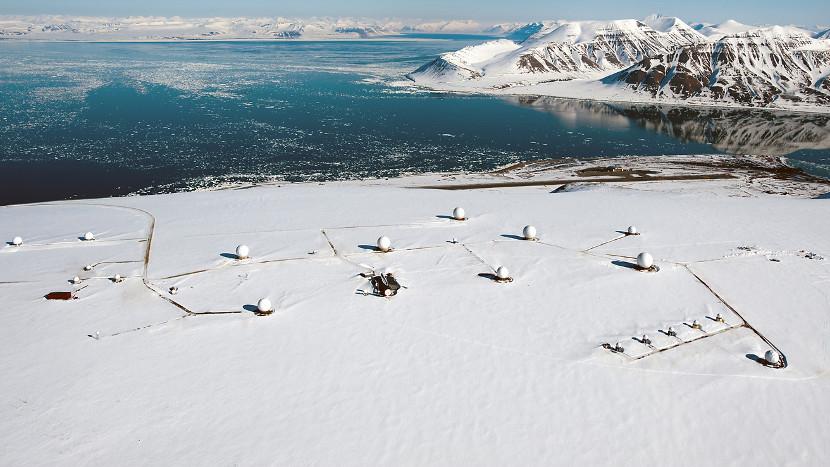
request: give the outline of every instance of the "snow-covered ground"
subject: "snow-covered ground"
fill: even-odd
[[[667,465],[823,465],[830,452],[827,443],[830,281],[830,187],[756,159],[697,156],[519,165],[494,174],[421,176],[389,180],[273,185],[169,195],[47,203],[0,208],[0,239],[23,236],[23,246],[0,246],[0,465],[227,465],[578,465],[655,463]],[[391,270],[405,287],[392,298],[375,297],[363,272]],[[654,255],[659,272],[640,272],[631,263],[642,250]],[[763,366],[764,353],[774,347],[786,357],[786,368]],[[489,277],[499,264],[510,268],[514,282],[498,284]],[[76,301],[47,301],[45,293],[77,290]],[[381,234],[392,238],[393,252],[377,253],[372,246]],[[263,296],[276,305],[270,317],[252,313]],[[519,238],[525,223],[538,228],[538,242]],[[251,259],[239,260],[232,253],[240,242],[251,246]],[[457,222],[449,216],[455,206],[464,206],[469,220]],[[615,354],[601,345],[619,343],[625,351]],[[95,241],[79,240],[86,230],[96,233]],[[621,234],[632,223],[642,235]]]

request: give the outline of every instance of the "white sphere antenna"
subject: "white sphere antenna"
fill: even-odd
[[[499,266],[496,270],[496,277],[501,280],[506,280],[510,278],[510,272],[508,268],[504,266]]]
[[[638,235],[639,233],[637,227],[632,225],[633,226],[629,226],[626,231],[627,235]]]
[[[12,245],[16,246],[20,246],[23,244],[23,240],[22,237],[18,236],[15,236],[12,241]]]
[[[261,313],[269,313],[273,311],[273,306],[271,301],[267,298],[263,298],[258,301],[257,306],[257,310]]]
[[[764,357],[767,363],[771,365],[778,365],[781,363],[781,359],[780,354],[776,351],[772,349],[767,350]]]
[[[381,237],[377,239],[377,247],[379,251],[383,252],[387,252],[391,250],[392,249],[392,245],[391,240],[389,237],[385,236],[381,236]]]
[[[523,236],[525,240],[536,240],[537,238],[537,229],[532,225],[526,225],[523,229]]]
[[[644,269],[650,269],[654,264],[654,260],[652,255],[646,252],[641,252],[637,257],[637,264],[639,268]]]
[[[455,207],[453,211],[453,219],[461,221],[466,220],[466,214],[465,210],[461,207]]]
[[[95,236],[91,231],[87,231],[83,236],[84,241],[91,241],[95,240]]]
[[[244,245],[239,245],[236,249],[236,253],[237,259],[245,259],[249,258],[250,252],[250,250],[248,246],[243,244]]]

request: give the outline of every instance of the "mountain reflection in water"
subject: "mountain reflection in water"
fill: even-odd
[[[599,126],[624,128],[633,125],[687,142],[694,142],[712,145],[716,149],[728,154],[743,154],[785,156],[803,150],[830,150],[830,115],[757,110],[691,107],[613,103],[544,97],[521,96],[506,98],[510,102],[550,113],[564,123],[570,122],[576,125],[594,124]]]

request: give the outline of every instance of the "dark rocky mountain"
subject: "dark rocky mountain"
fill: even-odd
[[[729,102],[752,106],[766,106],[774,102],[789,101],[800,103],[830,104],[830,82],[826,79],[830,66],[830,42],[814,40],[804,35],[773,30],[749,32],[726,37],[715,42],[681,47],[673,51],[644,58],[636,64],[603,80],[607,84],[621,83],[640,93],[647,93],[654,97],[664,96],[685,99],[707,100],[715,102]]]

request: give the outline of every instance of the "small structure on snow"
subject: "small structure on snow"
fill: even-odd
[[[373,272],[367,275],[365,273],[363,277],[368,277],[373,289],[373,293],[378,296],[385,297],[390,297],[395,296],[402,287],[401,285],[394,276],[392,272],[388,272],[379,274]]]
[[[91,241],[95,240],[95,236],[90,230],[83,235],[83,240],[86,241]]]
[[[112,279],[112,282],[116,283],[120,283],[123,282],[124,278],[119,274],[115,274]]]
[[[12,241],[12,245],[18,247],[22,245],[23,244],[23,240],[22,237],[18,236],[15,236]]]
[[[455,208],[454,208],[452,216],[454,220],[463,221],[467,220],[466,214],[465,210],[461,207],[457,207]]]
[[[263,298],[258,301],[257,306],[257,310],[256,314],[260,316],[270,315],[274,311],[272,303],[269,298]]]
[[[513,282],[513,278],[510,276],[510,272],[508,268],[504,266],[500,266],[496,269],[495,276],[495,281],[501,283]]]
[[[70,291],[66,292],[60,291],[62,292],[50,292],[43,297],[48,300],[72,300],[76,298],[74,291]]]
[[[638,270],[642,271],[651,272],[656,272],[660,269],[654,264],[654,260],[651,254],[643,252],[638,255],[636,259],[637,265]]]
[[[764,358],[766,365],[772,367],[779,368],[783,366],[783,360],[781,356],[775,349],[770,349],[766,351]]]
[[[76,285],[81,283],[81,280],[79,276],[74,276],[71,280],[70,282],[73,284],[77,284]]]
[[[384,252],[388,252],[392,250],[392,244],[390,238],[386,236],[382,236],[377,239],[376,243],[378,251]]]
[[[523,229],[523,238],[526,240],[537,240],[537,232],[536,228],[532,225],[526,225]]]
[[[604,343],[600,346],[610,351],[613,353],[624,353],[625,350],[618,341],[613,346],[609,343]]]
[[[640,233],[636,227],[636,226],[632,226],[634,225],[628,227],[625,234],[628,236],[636,235],[640,235]]]
[[[250,250],[248,246],[243,244],[244,245],[241,245],[237,246],[236,251],[235,249],[237,259],[241,260],[249,258]]]

